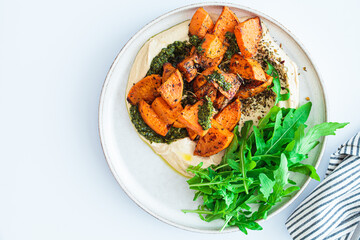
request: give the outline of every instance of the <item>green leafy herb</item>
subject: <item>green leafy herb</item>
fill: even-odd
[[[162,75],[163,68],[162,70],[162,68],[165,63],[168,62],[175,66],[184,59],[189,52],[191,47],[191,45],[186,41],[180,42],[182,41],[175,41],[174,43],[170,44],[165,48],[162,49],[158,55],[154,57],[152,61],[149,69],[146,75],[147,76],[153,74],[158,74]]]
[[[220,165],[202,169],[202,162],[197,166],[190,166],[188,170],[195,176],[187,181],[191,190],[196,190],[194,200],[202,197],[203,203],[195,210],[181,210],[186,213],[197,213],[201,219],[208,222],[221,218],[225,222],[220,231],[229,226],[236,226],[247,235],[247,229],[256,230],[262,229],[256,221],[260,219],[266,219],[269,212],[273,207],[287,197],[291,197],[294,193],[300,189],[293,180],[289,179],[289,172],[295,172],[307,175],[316,180],[320,180],[315,167],[300,162],[308,157],[309,151],[318,145],[318,137],[335,134],[335,130],[344,127],[348,123],[322,123],[311,128],[305,133],[305,123],[308,118],[312,106],[310,101],[297,109],[273,107],[265,117],[260,120],[258,126],[253,126],[251,121],[245,122],[240,134],[238,127],[234,128],[234,138],[226,150]]]
[[[204,130],[211,128],[211,118],[214,112],[214,109],[213,104],[211,100],[208,96],[205,96],[204,100],[202,105],[199,106],[198,117],[198,121]]]
[[[179,128],[171,127],[166,136],[164,137],[158,134],[147,125],[142,118],[137,106],[135,105],[134,105],[130,107],[130,114],[131,120],[137,130],[137,132],[151,142],[160,143],[165,143],[170,144],[170,143],[188,136],[187,132],[185,128]]]
[[[213,73],[206,76],[205,75],[205,79],[209,82],[216,82],[224,91],[228,91],[230,90],[232,86],[231,83],[225,81],[225,79],[223,75],[217,71],[215,70]]]
[[[224,55],[224,59],[226,60],[230,60],[233,55],[240,52],[235,35],[234,33],[228,32],[225,35],[225,39],[227,44],[228,44],[227,50]]]
[[[283,94],[281,94],[281,86],[278,72],[275,69],[269,62],[265,60],[268,66],[268,70],[265,72],[269,75],[273,77],[273,84],[272,88],[276,95],[275,105],[280,101],[285,101],[289,99],[290,95],[289,89],[286,89],[287,93]]]

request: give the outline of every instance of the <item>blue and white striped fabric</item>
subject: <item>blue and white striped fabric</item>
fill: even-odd
[[[357,225],[360,221],[360,132],[338,148],[338,151],[331,155],[330,161],[325,178],[316,188],[300,205],[290,216],[286,222],[286,226],[291,236],[295,240],[350,240]]]

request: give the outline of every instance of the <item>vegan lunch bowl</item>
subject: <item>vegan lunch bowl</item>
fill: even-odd
[[[133,126],[129,131],[136,131],[138,135],[148,146],[142,144],[139,148],[150,147],[156,155],[152,154],[159,162],[166,161],[167,171],[177,171],[176,181],[188,182],[178,186],[177,192],[185,188],[188,201],[194,201],[196,207],[188,208],[190,205],[174,207],[184,218],[197,216],[199,220],[209,224],[217,222],[208,229],[221,232],[230,229],[238,229],[247,234],[247,230],[262,230],[259,221],[264,219],[282,204],[289,201],[304,185],[296,181],[298,175],[320,180],[315,168],[317,161],[308,164],[309,152],[322,141],[324,136],[335,134],[335,130],[345,127],[346,123],[339,123],[319,121],[315,124],[307,122],[312,106],[310,99],[301,99],[301,79],[296,59],[291,59],[283,48],[286,43],[278,43],[272,36],[262,16],[256,14],[237,16],[235,7],[215,6],[222,11],[218,14],[213,12],[211,6],[192,7],[192,17],[188,20],[182,21],[148,39],[139,49],[129,69],[124,98],[129,120]],[[181,227],[181,223],[173,223],[170,219],[171,224]],[[145,164],[148,154],[142,157]]]

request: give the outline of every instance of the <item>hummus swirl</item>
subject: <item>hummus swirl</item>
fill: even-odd
[[[202,157],[193,155],[196,143],[187,137],[168,144],[164,143],[152,143],[139,134],[142,140],[148,144],[153,150],[157,154],[165,160],[174,170],[187,177],[192,177],[186,170],[190,165],[195,166],[202,162],[204,168],[214,165],[218,165],[221,161],[225,150],[209,157]],[[184,41],[189,39],[188,35],[190,19],[181,23],[152,37],[142,46],[135,59],[130,72],[126,92],[126,96],[133,85],[145,76],[150,66],[152,59],[164,48],[175,41]],[[297,66],[275,42],[269,33],[264,23],[262,22],[263,33],[262,42],[267,43],[262,45],[271,52],[276,52],[276,56],[284,61],[284,67],[286,82],[281,81],[281,86],[290,89],[290,97],[288,101],[279,102],[278,106],[283,107],[297,107],[299,102],[299,94]],[[256,108],[251,109],[247,109],[246,114],[242,114],[239,124],[241,127],[245,121],[252,120],[256,126],[259,119],[265,115],[274,104],[274,98],[265,98],[266,104],[257,104]],[[128,113],[130,110],[130,104],[126,102]],[[241,22],[248,18],[242,18]]]

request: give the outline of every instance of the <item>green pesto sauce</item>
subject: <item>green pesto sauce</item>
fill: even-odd
[[[214,112],[214,109],[213,104],[211,100],[208,96],[205,96],[203,105],[201,105],[199,106],[198,117],[198,121],[204,130],[211,128],[211,118]]]
[[[206,76],[205,77],[207,81],[213,83],[211,82],[215,82],[225,91],[229,91],[231,89],[232,85],[231,83],[225,81],[225,79],[223,75],[217,71],[215,70],[213,73]]]
[[[188,136],[188,134],[185,128],[179,128],[171,127],[169,131],[165,137],[162,136],[158,134],[147,125],[142,118],[137,106],[133,105],[130,108],[130,114],[131,120],[138,132],[140,134],[143,136],[152,143],[152,142],[159,143],[165,143],[170,144],[170,143]]]
[[[198,36],[195,35],[193,35],[189,37],[189,41],[191,45],[195,47],[198,53],[201,53],[205,50],[202,47],[202,43],[204,42],[204,38],[202,41]]]
[[[188,41],[176,41],[171,44],[170,44],[165,48],[162,49],[158,55],[154,57],[152,61],[149,69],[146,75],[147,76],[153,74],[157,74],[162,75],[163,69],[163,65],[168,62],[175,66],[185,58],[188,54],[190,52],[191,46]]]
[[[225,40],[228,44],[228,46],[227,50],[224,55],[224,60],[230,60],[233,55],[240,52],[235,35],[234,33],[228,32],[225,35]]]

